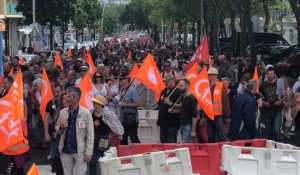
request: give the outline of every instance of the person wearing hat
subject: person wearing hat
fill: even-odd
[[[128,145],[128,137],[130,137],[131,143],[140,143],[140,141],[138,137],[138,125],[139,123],[138,112],[137,108],[141,105],[140,101],[141,101],[137,91],[135,87],[130,86],[131,79],[128,75],[128,72],[121,72],[121,73],[118,77],[120,86],[121,88],[120,93],[121,99],[118,103],[120,115],[120,118],[124,128],[124,133],[123,138],[121,142],[122,145]]]
[[[164,64],[163,72],[161,74],[162,78],[163,77],[167,75],[170,75],[171,74],[175,76],[176,81],[179,81],[180,77],[178,73],[174,70],[172,70],[172,65],[170,61],[168,59]]]
[[[210,67],[208,71],[208,77],[210,85],[211,92],[213,104],[215,118],[216,119],[212,120],[208,118],[207,121],[207,128],[208,142],[225,141],[229,140],[225,132],[224,119],[228,119],[230,116],[230,105],[228,97],[227,92],[222,82],[218,81],[217,77],[218,75],[218,71],[215,67]],[[217,132],[218,139],[216,139],[216,134]]]
[[[179,126],[179,113],[172,113],[168,111],[169,107],[170,109],[180,97],[180,93],[177,87],[174,91],[174,89],[176,85],[176,81],[174,75],[171,74],[163,77],[163,80],[165,84],[165,89],[161,92],[158,104],[159,111],[158,112],[158,118],[157,125],[160,126],[160,139],[161,143],[177,143],[177,138]]]
[[[83,77],[89,69],[88,65],[84,64],[86,65],[82,65],[79,69],[79,76],[76,80],[75,82],[75,86],[78,86],[79,83]]]
[[[119,120],[117,116],[114,112],[110,111],[108,107],[106,106],[108,102],[106,98],[102,95],[98,95],[91,99],[92,103],[93,101],[94,110],[91,111],[93,120],[94,128],[94,143],[93,154],[92,159],[89,165],[89,174],[92,175],[100,174],[100,169],[98,165],[98,160],[99,158],[104,156],[104,152],[108,150],[109,146],[109,135],[111,130],[117,135],[120,137],[123,135],[124,131],[123,127]]]

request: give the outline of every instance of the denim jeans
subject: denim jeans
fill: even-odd
[[[221,116],[216,116],[214,120],[212,120],[208,118],[207,121],[207,129],[208,141],[209,143],[218,142],[228,141],[229,140],[225,132],[224,122],[223,121],[223,117]],[[216,134],[218,138],[217,140],[216,138]]]
[[[276,141],[281,141],[281,134],[282,116],[282,111],[280,108],[280,110],[269,112],[271,111],[265,112],[263,112],[262,114],[263,120],[264,118],[267,134],[267,139],[270,139]]]
[[[178,128],[174,127],[160,127],[160,139],[161,143],[177,143]]]
[[[183,144],[184,143],[191,143],[192,141],[191,134],[192,128],[192,124],[187,124],[189,125],[181,125],[180,128],[181,136]]]

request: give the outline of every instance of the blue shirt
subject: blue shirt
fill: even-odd
[[[76,130],[76,121],[79,109],[79,107],[74,111],[69,111],[68,123],[68,127],[66,128],[65,135],[64,145],[63,152],[66,153],[77,153],[77,147]]]

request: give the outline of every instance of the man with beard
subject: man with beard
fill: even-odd
[[[180,129],[182,141],[184,143],[191,143],[192,141],[192,137],[196,137],[195,127],[196,129],[197,117],[197,100],[188,90],[190,86],[190,81],[187,79],[183,79],[179,81],[178,86],[179,92],[181,92],[182,96],[180,100],[180,105],[169,108],[169,112],[174,113],[179,112],[179,116],[180,116],[179,120],[180,124]]]
[[[284,94],[282,91],[282,87],[279,82],[281,82],[279,80],[275,78],[275,74],[274,69],[275,68],[271,67],[266,70],[266,75],[267,79],[264,81],[260,87],[260,91],[263,97],[262,116],[262,118],[265,122],[267,134],[267,138],[272,140],[279,141],[281,140],[281,130],[280,130],[282,123],[282,111],[283,103],[285,99]]]
[[[172,113],[168,112],[168,109],[173,106],[180,97],[180,93],[178,89],[174,89],[176,85],[175,77],[171,74],[164,77],[163,78],[166,87],[161,93],[160,98],[158,102],[159,109],[158,116],[158,121],[157,123],[159,127],[160,125],[160,139],[161,143],[177,143],[177,137],[179,126],[179,114],[177,113]]]

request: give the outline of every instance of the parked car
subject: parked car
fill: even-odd
[[[294,45],[287,48],[284,48],[278,49],[274,51],[271,51],[270,58],[271,64],[275,64],[283,59],[288,57],[293,54],[296,54],[300,52],[300,45]]]
[[[293,78],[296,78],[300,76],[300,48],[298,45],[299,51],[297,52],[293,52],[288,56],[283,58],[276,63],[275,64],[275,69],[277,73],[281,75],[285,75],[289,76]]]

